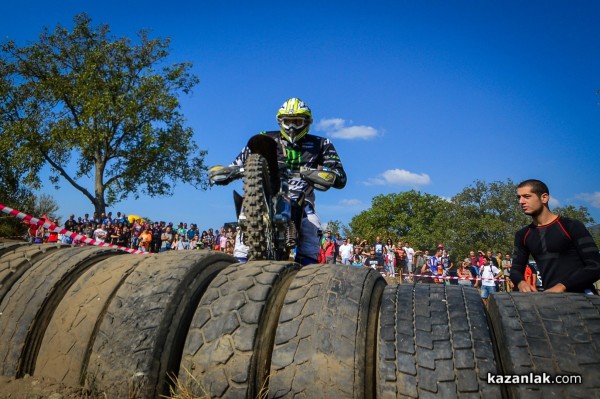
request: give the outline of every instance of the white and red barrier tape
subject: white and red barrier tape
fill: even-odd
[[[91,245],[114,248],[115,249],[128,252],[134,254],[147,254],[149,253],[129,248],[120,246],[99,241],[80,234],[63,229],[48,221],[44,221],[21,212],[4,205],[0,203],[0,211],[25,221],[29,224],[33,224],[39,227],[41,226],[49,229],[50,231],[68,236],[74,241],[79,241]]]
[[[439,279],[449,280],[482,281],[492,281],[503,282],[506,280],[503,278],[497,278],[499,279],[491,278],[479,278],[481,277],[473,278],[474,277],[469,278],[463,277],[443,276],[439,276],[432,274],[408,274],[406,273],[401,276],[408,277],[415,277]]]

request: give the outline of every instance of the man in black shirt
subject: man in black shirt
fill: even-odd
[[[524,271],[531,254],[539,267],[545,292],[580,292],[590,293],[594,292],[594,282],[600,279],[600,255],[597,247],[589,232],[581,222],[554,214],[549,210],[548,203],[550,198],[548,187],[541,181],[532,179],[520,183],[517,188],[517,196],[521,207],[524,213],[532,217],[532,223],[517,232],[515,236],[513,260],[510,277],[515,286],[522,292],[536,292],[536,288],[524,280]]]

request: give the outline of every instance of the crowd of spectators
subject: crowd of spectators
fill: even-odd
[[[91,216],[86,213],[82,218],[71,215],[63,225],[65,230],[90,238],[98,242],[111,244],[146,252],[156,253],[171,250],[191,250],[208,249],[222,251],[243,258],[247,253],[235,253],[237,231],[235,227],[228,226],[200,231],[197,224],[180,222],[176,227],[172,222],[147,222],[140,218],[128,217],[120,212],[113,216],[111,211],[107,213],[99,215],[95,213]],[[89,245],[82,239],[72,239],[70,235],[61,235],[49,229],[31,224],[28,230],[28,240],[33,243],[44,243],[61,242],[77,246]],[[55,225],[61,226],[58,220],[47,220]],[[238,252],[245,250],[238,245]]]
[[[408,241],[394,243],[390,238],[384,241],[379,237],[372,243],[358,237],[351,239],[332,236],[331,231],[326,231],[322,241],[322,247],[319,262],[324,263],[339,263],[362,267],[370,267],[377,270],[384,276],[419,283],[456,284],[472,286],[481,288],[483,282],[493,281],[497,289],[509,291],[512,286],[509,278],[512,261],[510,253],[503,254],[500,250],[493,255],[491,249],[486,252],[473,250],[463,259],[455,263],[444,248],[443,244],[439,244],[434,251],[413,249]],[[529,267],[529,282],[534,285],[536,278],[534,269]],[[490,266],[502,273],[494,273],[490,276],[484,275],[487,271],[486,266]]]
[[[485,265],[496,267],[501,273],[502,284],[496,284],[497,289],[509,291],[512,285],[508,279],[511,265],[511,257],[509,253],[503,254],[499,250],[494,257],[491,251],[470,251],[469,255],[455,265],[441,243],[433,251],[413,249],[408,241],[394,243],[390,238],[384,241],[379,237],[372,243],[358,237],[351,239],[332,235],[332,231],[327,231],[323,234],[319,263],[337,263],[376,269],[384,276],[420,283],[424,282],[440,284],[457,284],[481,287],[482,271]],[[227,225],[217,228],[200,231],[197,224],[180,222],[176,227],[172,222],[146,222],[142,219],[129,217],[118,211],[115,217],[110,213],[100,215],[96,214],[76,218],[72,214],[64,224],[65,229],[100,242],[104,242],[145,252],[157,253],[172,250],[189,250],[208,249],[226,252],[243,260],[247,257],[247,248],[238,240],[237,227]],[[28,238],[32,243],[59,242],[74,245],[88,245],[82,240],[74,240],[68,235],[62,235],[45,228],[30,224]],[[535,285],[535,271],[533,270],[527,277]],[[59,220],[49,220],[58,226]]]

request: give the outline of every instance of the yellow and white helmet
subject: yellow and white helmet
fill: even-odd
[[[301,100],[297,98],[291,98],[285,101],[277,113],[277,121],[280,127],[280,131],[283,137],[288,141],[293,144],[301,140],[308,133],[310,125],[313,120],[310,108]]]

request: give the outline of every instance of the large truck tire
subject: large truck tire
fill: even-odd
[[[33,265],[45,257],[51,254],[58,249],[68,249],[70,246],[59,244],[38,244],[16,243],[6,243],[0,250],[0,303],[14,283],[19,280],[24,273]]]
[[[275,398],[285,397],[330,398],[369,398],[375,396],[375,384],[377,320],[381,297],[386,283],[382,276],[374,270],[343,265],[311,265],[303,268],[297,273],[288,290],[280,316],[275,338],[268,392],[268,397]]]
[[[238,261],[234,258],[221,252],[197,251],[172,251],[159,254],[148,255],[149,259],[139,264],[127,277],[110,302],[100,324],[92,347],[87,374],[94,382],[99,391],[105,391],[109,397],[130,397],[151,398],[169,394],[173,380],[179,371],[185,339],[196,308],[209,283],[226,267]]]
[[[424,284],[386,286],[383,296],[380,318],[378,392],[379,398],[484,398],[489,399],[501,397],[501,387],[487,384],[487,373],[497,373],[494,348],[483,305],[479,294],[475,289],[456,286]]]
[[[32,372],[39,347],[47,326],[55,310],[67,290],[88,267],[105,258],[119,254],[115,250],[91,247],[79,247],[66,249],[52,253],[39,260],[26,270],[18,281],[14,283],[0,304],[0,357],[1,365],[0,374],[19,377]]]
[[[268,377],[275,332],[280,312],[287,289],[301,265],[290,262],[266,261],[251,261],[246,263],[232,265],[219,274],[212,282],[201,300],[191,325],[184,349],[180,378],[187,390],[199,396],[206,394],[212,398],[244,398],[255,399],[266,386]]]
[[[508,397],[521,399],[554,397],[559,398],[600,398],[600,297],[574,293],[516,293],[498,293],[491,296],[488,309],[497,344],[503,375],[548,375],[553,379],[557,376],[581,376],[581,383],[556,384],[558,383],[507,384]]]
[[[36,377],[49,378],[69,386],[85,385],[89,387],[94,384],[93,376],[87,376],[87,369],[91,347],[94,343],[98,328],[109,305],[117,290],[123,283],[126,277],[142,262],[149,261],[150,257],[142,255],[127,255],[114,258],[109,258],[97,263],[86,271],[69,289],[56,309],[48,325],[41,344],[33,372]]]
[[[0,245],[0,257],[1,257],[6,253],[10,251],[14,251],[16,249],[20,247],[26,246],[30,246],[31,245],[27,242],[14,242],[10,241],[12,242],[1,242]]]

